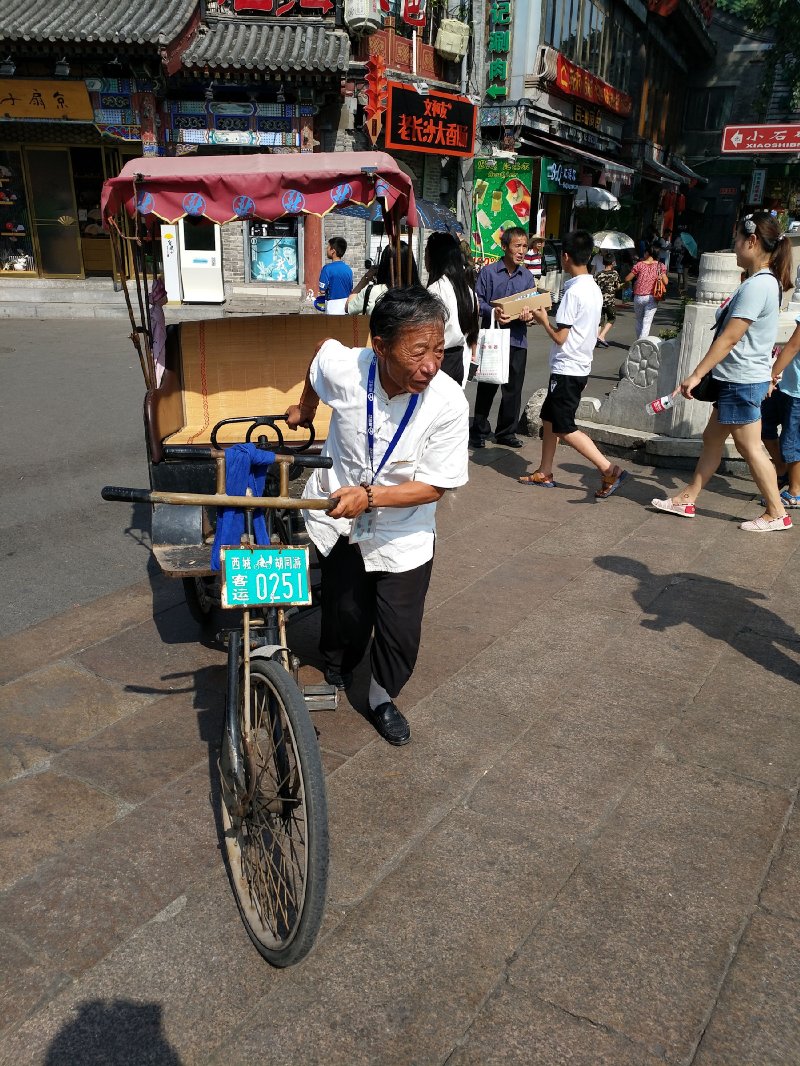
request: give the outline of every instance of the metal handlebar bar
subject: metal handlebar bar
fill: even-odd
[[[160,491],[114,486],[105,486],[101,491],[102,498],[107,501],[195,506],[232,507],[253,510],[277,508],[288,510],[331,510],[336,507],[339,501],[335,499],[299,499],[287,497],[230,496],[223,494],[187,493]]]

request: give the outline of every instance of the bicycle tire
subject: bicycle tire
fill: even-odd
[[[242,742],[238,760],[231,757],[231,739],[226,725],[223,730],[220,770],[226,867],[242,920],[253,944],[264,958],[277,968],[293,965],[305,957],[312,948],[320,928],[326,899],[329,856],[327,806],[322,764],[316,736],[305,701],[290,675],[275,661],[254,658],[251,663],[251,756],[246,753]],[[240,694],[239,713],[241,722],[245,700]],[[234,764],[244,769],[238,778],[232,771]]]

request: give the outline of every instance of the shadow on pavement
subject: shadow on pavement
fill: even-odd
[[[92,1000],[81,1005],[75,1018],[61,1029],[51,1043],[44,1061],[44,1066],[141,1066],[181,1066],[181,1059],[165,1037],[162,1022],[163,1007],[156,1003],[140,1003],[123,1000]]]
[[[651,598],[655,576],[647,565],[631,558],[607,555],[597,557],[594,561],[598,567],[620,575],[636,578],[640,587],[632,594],[644,613],[651,616],[642,620],[641,626],[654,631],[662,632],[685,623],[711,638],[724,641],[765,670],[796,684],[800,683],[800,664],[783,652],[782,647],[800,652],[800,636],[775,613],[756,602],[767,598],[764,593],[718,579],[695,573],[679,573],[658,576],[663,587],[656,599]],[[753,640],[740,640],[736,638],[753,634],[758,638]]]

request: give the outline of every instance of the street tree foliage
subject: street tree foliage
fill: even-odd
[[[765,98],[769,99],[777,68],[782,70],[791,88],[790,111],[800,110],[800,0],[717,0],[716,8],[742,20],[750,31],[772,40],[773,45],[766,58]]]

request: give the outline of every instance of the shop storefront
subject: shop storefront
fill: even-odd
[[[141,113],[133,108],[138,87],[131,79],[95,79],[80,81],[14,78],[0,81],[0,183],[0,272],[48,278],[81,278],[89,276],[113,276],[110,241],[100,222],[100,198],[103,180],[117,173],[127,158],[143,154]]]

